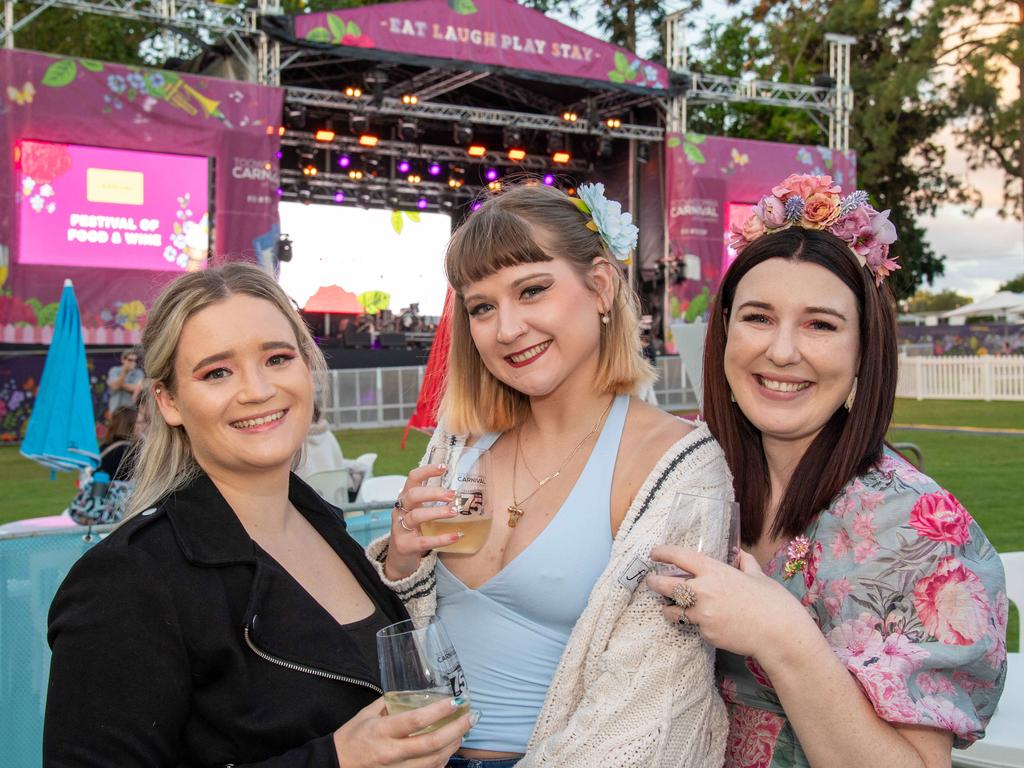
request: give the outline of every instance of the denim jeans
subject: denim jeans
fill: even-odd
[[[455,755],[448,760],[447,768],[513,768],[518,763],[520,758],[486,759],[485,760],[461,757],[463,756]]]

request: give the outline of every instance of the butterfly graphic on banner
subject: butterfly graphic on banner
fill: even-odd
[[[12,85],[7,87],[7,95],[9,100],[20,106],[32,103],[36,92],[34,87],[31,82],[26,81],[20,89]]]

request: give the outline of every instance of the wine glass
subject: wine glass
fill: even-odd
[[[450,714],[411,735],[417,735],[434,731],[467,713],[469,708],[468,688],[460,662],[441,620],[435,616],[429,620],[405,620],[385,627],[376,633],[376,639],[380,669],[380,678],[388,713],[392,715],[420,708],[441,700],[455,698],[460,700],[459,706]]]
[[[432,464],[444,464],[446,469],[443,475],[429,479],[427,485],[446,488],[455,492],[458,516],[424,522],[420,525],[425,536],[437,536],[459,532],[463,534],[462,538],[452,544],[437,548],[438,552],[470,554],[479,551],[488,537],[493,517],[490,495],[487,491],[487,480],[490,474],[491,457],[487,449],[470,446],[436,446],[429,451],[428,462]]]
[[[737,502],[680,492],[675,495],[665,523],[664,542],[690,549],[737,567],[740,549],[740,508]],[[658,574],[667,576],[688,577],[693,575],[672,564],[657,562],[655,567]]]

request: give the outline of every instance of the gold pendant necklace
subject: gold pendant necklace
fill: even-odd
[[[596,433],[601,426],[615,401],[615,396],[602,413],[594,426],[572,450],[555,471],[539,481],[528,466],[524,455],[523,462],[531,476],[538,483],[538,487],[521,500],[516,500],[517,470],[521,448],[521,427],[517,427],[516,436],[516,448],[513,467],[513,482],[512,491],[513,503],[507,507],[509,517],[507,523],[510,528],[515,528],[525,511],[522,505],[526,503],[548,483],[558,477],[569,462],[589,439]]]

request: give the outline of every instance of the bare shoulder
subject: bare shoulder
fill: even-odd
[[[694,426],[638,399],[632,397],[622,437],[613,487],[613,505],[624,513],[636,493],[659,461],[673,445],[694,430]]]

